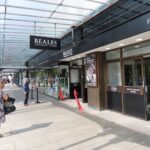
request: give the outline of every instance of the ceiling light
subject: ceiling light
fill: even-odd
[[[143,41],[143,39],[141,38],[136,39],[137,42]]]
[[[126,44],[122,43],[120,44],[118,45],[120,46],[124,46]]]
[[[109,50],[112,49],[108,47],[106,48],[105,49],[105,50]]]
[[[141,47],[138,45],[133,46],[136,48],[137,48]]]

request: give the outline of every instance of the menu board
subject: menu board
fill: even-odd
[[[97,81],[96,66],[96,55],[94,54],[89,55],[86,59],[86,82],[88,86],[97,86]]]

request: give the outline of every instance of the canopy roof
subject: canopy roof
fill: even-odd
[[[70,31],[71,26],[77,26],[81,24],[87,20],[111,5],[118,0],[0,0],[0,59],[0,67],[17,67],[24,66],[25,61],[26,61],[41,51],[42,50],[29,49],[29,36],[34,35],[50,37],[55,37],[60,38]]]

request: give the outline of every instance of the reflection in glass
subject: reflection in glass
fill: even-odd
[[[108,86],[121,86],[122,82],[121,81],[121,73],[120,62],[112,62],[114,63],[109,63],[108,66]]]
[[[140,55],[143,54],[141,55],[148,53],[150,53],[150,41],[149,41],[136,45],[132,45],[127,47],[123,49],[123,57],[136,56]]]
[[[128,60],[124,62],[124,68],[125,84],[127,86],[141,86],[143,82],[142,81],[142,71],[141,64],[141,60]]]
[[[120,50],[116,50],[114,51],[110,51],[106,53],[106,60],[111,60],[120,58]]]

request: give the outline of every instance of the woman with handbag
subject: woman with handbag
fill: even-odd
[[[3,124],[5,121],[5,114],[4,105],[3,94],[2,90],[3,90],[5,84],[4,80],[0,79],[0,126],[2,122]],[[4,136],[0,134],[0,138]]]

